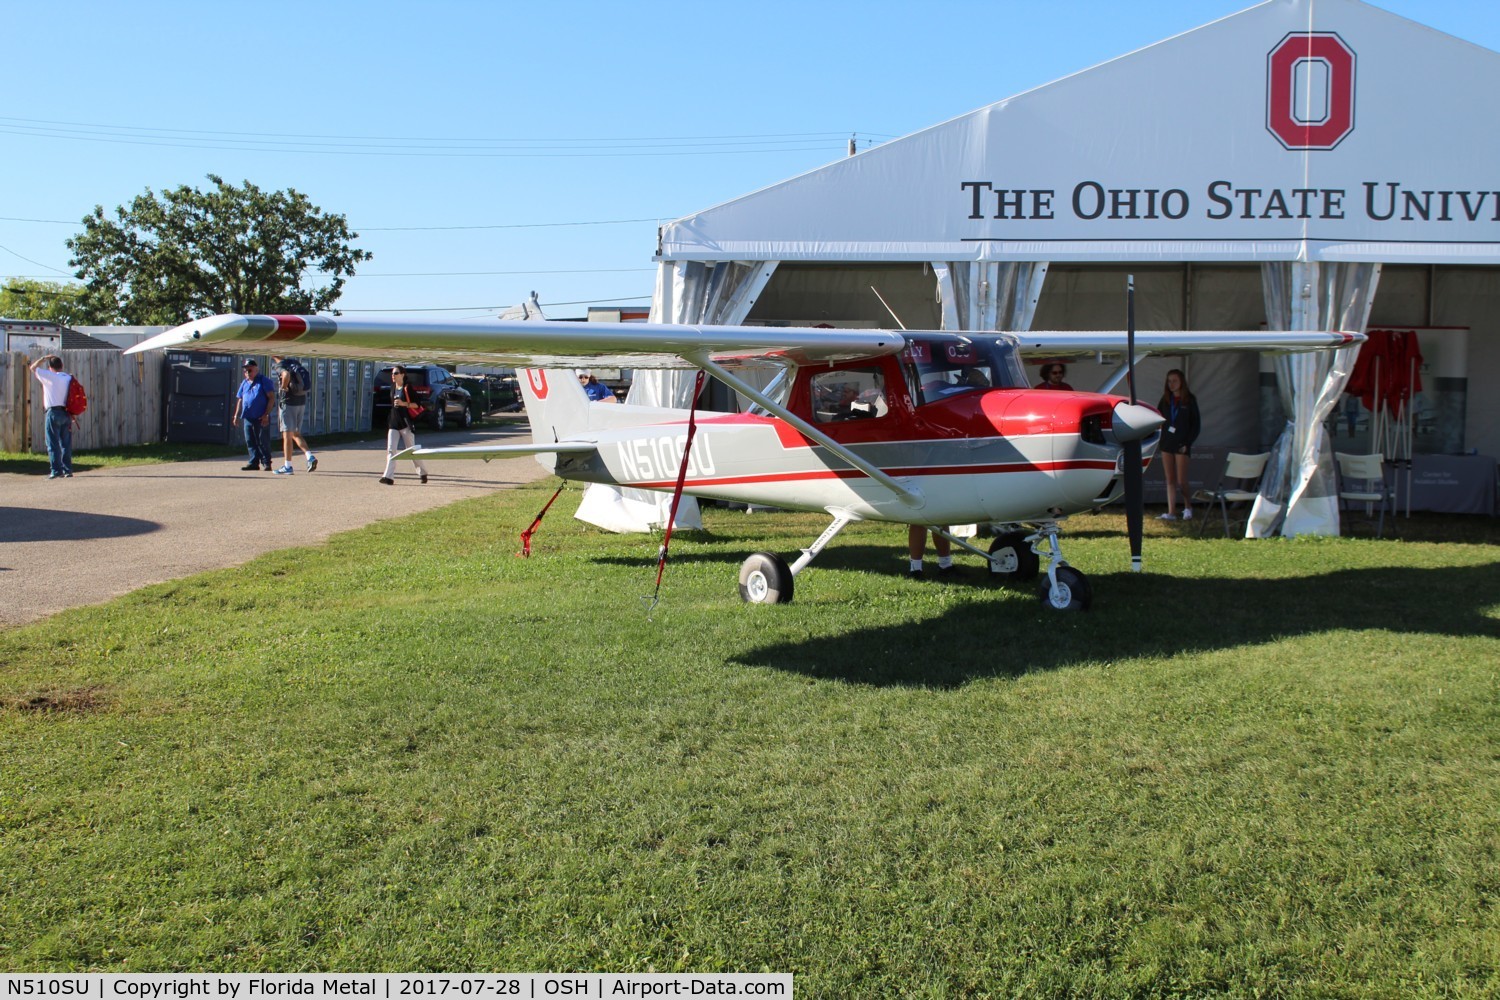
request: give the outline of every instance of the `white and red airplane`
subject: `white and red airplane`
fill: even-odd
[[[167,349],[517,366],[534,438],[531,444],[416,448],[411,455],[434,459],[482,459],[529,453],[562,478],[830,514],[830,527],[790,565],[774,553],[756,552],[741,565],[739,590],[746,602],[781,603],[792,600],[794,579],[846,525],[862,519],[915,524],[946,534],[946,525],[987,523],[997,534],[988,551],[950,534],[951,542],[986,559],[995,576],[1020,581],[1035,578],[1046,560],[1042,597],[1054,609],[1085,609],[1092,598],[1087,579],[1063,559],[1059,542],[1061,519],[1115,501],[1125,485],[1127,454],[1149,463],[1163,419],[1155,409],[1106,393],[1030,389],[1021,358],[1130,353],[1135,357],[1217,350],[1296,351],[1336,348],[1363,341],[1363,334],[1306,332],[1084,332],[976,333],[528,321],[451,322],[311,316],[220,315],[183,324],[131,348],[128,353]],[[754,405],[740,413],[590,403],[573,369],[598,367],[695,369],[726,383]]]

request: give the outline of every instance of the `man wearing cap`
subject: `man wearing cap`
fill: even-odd
[[[241,471],[254,471],[262,467],[265,471],[272,471],[269,443],[270,404],[276,393],[275,383],[269,378],[260,374],[257,361],[249,360],[243,365],[244,379],[238,389],[233,424],[244,420],[244,434],[248,455],[248,462]]]

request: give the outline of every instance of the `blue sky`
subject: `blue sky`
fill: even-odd
[[[844,155],[852,133],[862,148],[933,125],[1243,9],[1248,0],[1073,0],[917,3],[765,0],[756,4],[378,2],[58,3],[10,5],[0,149],[0,276],[71,280],[65,241],[97,203],[110,211],[146,190],[205,185],[208,173],[270,189],[297,188],[326,211],[344,214],[374,257],[348,285],[339,305],[346,312],[429,311],[447,318],[488,315],[536,290],[552,317],[583,315],[587,302],[643,304],[650,298],[656,225],[805,172]],[[1500,5],[1490,0],[1384,0],[1377,6],[1500,51]]]

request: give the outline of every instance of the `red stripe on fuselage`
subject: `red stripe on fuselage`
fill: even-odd
[[[896,477],[1054,472],[1078,470],[1111,471],[1115,468],[1114,462],[1098,460],[1071,460],[1057,462],[943,466],[885,469],[886,474]],[[840,479],[868,478],[864,472],[856,469],[825,469],[794,472],[739,476],[688,478],[684,486],[716,486]],[[646,489],[674,489],[676,480],[620,482],[620,485]]]

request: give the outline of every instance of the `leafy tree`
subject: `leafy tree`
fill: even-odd
[[[77,284],[29,279],[13,279],[0,286],[0,316],[13,319],[50,321],[69,326],[92,325],[107,325],[118,320],[110,302],[99,303],[83,286]]]
[[[213,188],[204,192],[184,185],[156,196],[149,188],[108,220],[101,205],[83,220],[84,232],[67,242],[74,255],[70,261],[92,297],[111,304],[125,322],[135,324],[174,324],[216,313],[311,313],[330,310],[358,263],[371,259],[373,254],[350,246],[359,234],[350,232],[343,215],[327,214],[294,189],[267,193],[247,181],[239,188],[210,173]],[[314,273],[319,287],[304,287]]]

